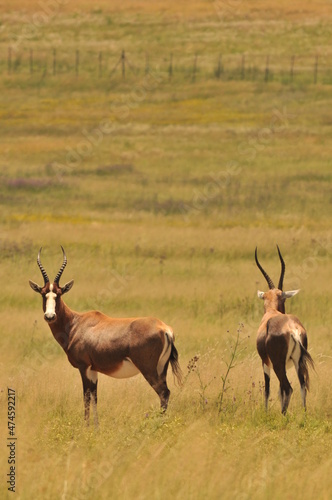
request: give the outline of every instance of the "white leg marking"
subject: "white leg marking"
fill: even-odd
[[[282,406],[282,399],[281,388],[279,387],[278,396],[281,404]]]
[[[284,399],[283,404],[284,402],[283,407],[285,408],[281,408],[285,411],[287,410],[289,405],[290,399],[292,395],[292,389],[290,389],[290,391],[288,395],[284,394]]]
[[[271,368],[267,365],[264,362],[263,367],[264,373],[268,375],[270,377]]]
[[[301,386],[301,395],[304,408],[306,408],[306,398],[307,390],[305,386]]]
[[[98,379],[98,372],[91,369],[91,366],[89,366],[86,371],[86,374],[87,378],[95,384],[97,383]],[[91,400],[92,402],[92,404],[94,419],[95,426],[98,427],[98,421],[97,406],[94,398],[92,394]]]
[[[98,380],[98,372],[91,369],[91,366],[89,366],[86,371],[86,375],[88,379],[94,383],[96,383]]]

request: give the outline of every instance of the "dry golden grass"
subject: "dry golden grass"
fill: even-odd
[[[320,73],[317,85],[312,84],[312,54],[330,61],[330,6],[325,2],[219,2],[101,1],[93,4],[84,0],[63,4],[58,14],[27,39],[13,55],[15,70],[9,75],[5,59],[0,61],[3,90],[0,96],[0,283],[1,364],[0,368],[2,451],[0,455],[1,498],[10,498],[5,481],[8,466],[6,448],[6,387],[13,387],[17,394],[17,498],[24,499],[229,499],[329,499],[331,490],[332,344],[330,309],[332,242],[330,88]],[[81,380],[43,322],[41,300],[28,286],[29,279],[39,282],[41,277],[35,261],[39,247],[43,246],[42,264],[54,276],[61,262],[60,243],[69,257],[63,280],[76,280],[65,302],[75,310],[99,309],[112,316],[154,315],[172,325],[186,380],[181,390],[169,375],[171,398],[167,415],[159,414],[158,398],[141,376],[121,381],[99,376],[99,432],[84,426]],[[312,373],[307,415],[302,412],[299,386],[294,370],[289,373],[294,390],[287,418],[280,415],[277,379],[273,376],[269,413],[263,410],[263,374],[254,342],[263,304],[256,298],[256,291],[266,286],[253,260],[256,244],[262,263],[275,280],[280,271],[275,244],[280,244],[286,263],[285,287],[302,292],[287,304],[287,310],[299,316],[308,329],[309,345],[317,370]],[[265,63],[267,53],[281,56],[270,60],[278,79],[264,83],[264,69],[256,79],[217,80],[212,72],[220,52],[236,72],[237,58],[244,52]],[[1,4],[0,47],[6,55],[10,36],[20,34],[42,8],[42,2],[14,0],[8,5]],[[110,80],[111,66],[124,46],[141,71],[122,82],[120,73]],[[82,65],[79,77],[70,69],[52,77],[52,47],[58,48],[59,64],[72,62],[75,49],[81,48]],[[217,404],[238,328],[241,323],[241,346],[227,384],[220,412]],[[296,52],[309,67],[307,80],[298,71],[292,83],[289,76],[289,56]],[[148,51],[158,83],[148,86],[142,63]],[[87,140],[106,121],[109,129],[99,144],[90,149]],[[96,53],[101,49],[110,56],[103,76],[98,78]],[[200,63],[195,83],[191,76],[192,61],[197,51]],[[29,75],[29,48],[35,49],[35,74]],[[174,54],[174,76],[170,81],[167,69],[171,50]],[[187,364],[197,355],[196,368],[188,373]],[[128,106],[121,115],[119,105]]]
[[[287,0],[282,0],[276,4],[271,0],[267,2],[256,0],[248,2],[237,0],[226,2],[219,0],[204,0],[192,2],[171,0],[166,3],[161,0],[152,1],[146,0],[132,2],[131,0],[120,0],[111,2],[100,0],[92,5],[88,0],[80,0],[80,4],[58,0],[59,12],[66,14],[85,12],[92,14],[101,12],[112,13],[120,13],[125,15],[134,14],[143,14],[149,17],[170,17],[173,21],[173,15],[182,21],[198,20],[218,14],[223,17],[237,17],[256,18],[260,20],[273,19],[291,19],[298,22],[311,19],[315,16],[325,20],[332,16],[332,9],[328,2],[315,0],[315,1],[308,0],[304,1],[296,0],[290,4]],[[21,15],[32,14],[43,10],[44,4],[38,0],[25,1],[21,0],[12,0],[9,5],[1,4],[0,7],[3,13],[13,13],[18,14],[21,10]],[[45,12],[49,3],[45,1]],[[53,5],[49,6],[54,9]]]

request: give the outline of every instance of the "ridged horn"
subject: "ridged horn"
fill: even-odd
[[[278,287],[278,289],[282,291],[283,289],[283,283],[285,272],[285,263],[282,256],[278,244],[277,246],[278,252],[281,264],[281,272]]]
[[[65,268],[67,264],[67,260],[65,252],[63,247],[61,245],[61,247],[63,254],[63,262],[58,273],[55,278],[54,281],[57,285],[59,285],[59,281]]]
[[[49,281],[48,275],[47,274],[44,268],[41,263],[40,258],[41,253],[42,249],[42,247],[41,247],[38,253],[37,259],[37,263],[40,269],[44,279],[44,285],[46,285]]]
[[[255,260],[258,267],[262,273],[266,280],[268,284],[270,290],[271,289],[275,289],[275,286],[273,282],[266,272],[264,270],[260,264],[258,260],[257,253],[257,248],[256,246],[255,253]]]

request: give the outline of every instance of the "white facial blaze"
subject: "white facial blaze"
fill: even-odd
[[[55,300],[57,296],[53,291],[53,284],[50,285],[50,290],[46,295],[46,305],[45,316],[49,318],[53,318],[55,315],[56,300]]]

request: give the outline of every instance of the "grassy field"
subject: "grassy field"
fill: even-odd
[[[1,440],[1,498],[12,498],[7,489],[7,386],[16,390],[16,497],[22,499],[259,499],[330,499],[332,455],[332,348],[330,294],[332,290],[332,175],[331,86],[318,75],[316,85],[299,76],[266,82],[262,79],[216,79],[211,68],[221,52],[225,60],[235,55],[287,61],[293,53],[304,61],[318,54],[320,62],[332,60],[330,39],[332,10],[326,2],[235,2],[205,1],[196,2],[100,1],[92,7],[89,1],[48,3],[14,0],[10,7],[0,4],[0,152],[0,208]],[[61,244],[69,257],[62,283],[74,278],[75,284],[65,302],[78,312],[96,308],[114,317],[152,315],[173,326],[185,380],[180,389],[169,374],[171,397],[167,415],[160,415],[157,396],[141,376],[121,381],[101,376],[99,380],[99,431],[84,426],[81,380],[78,371],[72,368],[43,320],[41,299],[29,288],[28,279],[41,283],[42,278],[36,263],[38,249],[43,246],[42,263],[51,277],[61,265]],[[294,369],[289,372],[294,391],[287,417],[280,416],[277,379],[273,374],[270,408],[267,414],[263,406],[263,374],[254,343],[263,308],[255,292],[267,287],[253,260],[256,244],[262,264],[276,282],[281,271],[275,244],[279,243],[286,262],[285,289],[301,288],[301,293],[287,303],[287,311],[298,315],[308,330],[309,347],[317,369],[312,373],[307,415],[302,412],[299,386]],[[60,54],[81,50],[82,57],[79,76],[72,70],[52,74],[52,50]],[[124,48],[139,69],[122,79],[120,66],[112,79],[109,72]],[[102,50],[109,55],[101,78],[89,55]],[[189,71],[196,54],[205,61],[193,82]],[[239,342],[223,394],[221,387],[238,338]],[[36,55],[34,74],[29,73],[28,56],[32,49]],[[174,54],[174,79],[167,72],[170,53]],[[12,46],[12,72],[7,71],[8,46]],[[149,73],[142,65],[149,52]]]

